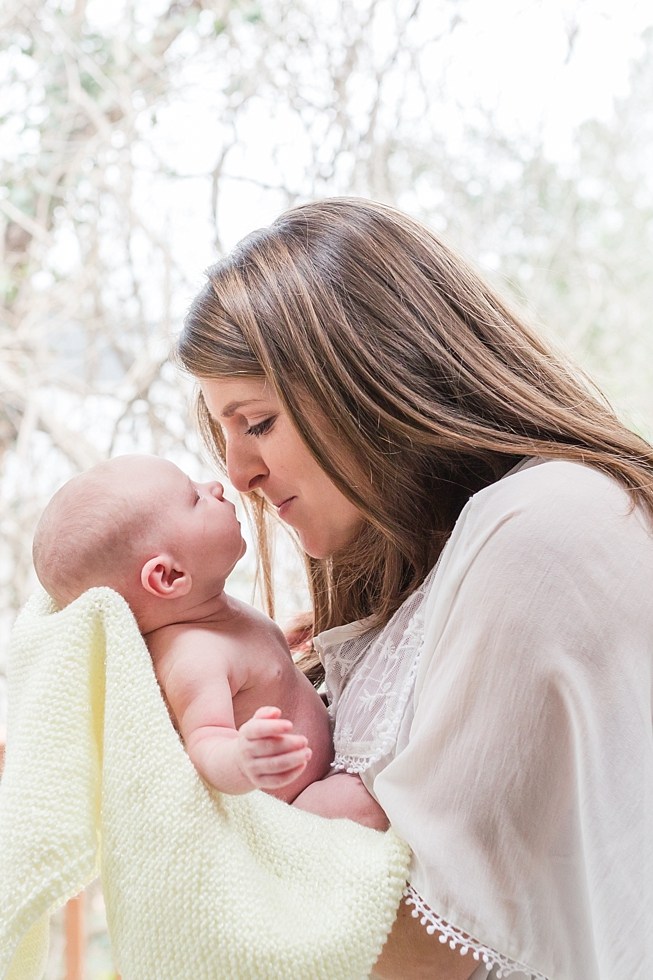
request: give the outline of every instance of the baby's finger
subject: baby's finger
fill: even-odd
[[[263,774],[255,780],[257,788],[264,790],[271,790],[280,788],[291,783],[299,777],[304,770],[306,763],[293,770],[279,774]]]
[[[292,722],[286,719],[260,719],[252,718],[240,727],[239,731],[246,739],[251,740],[279,737],[290,733],[292,729]]]
[[[259,758],[285,754],[307,747],[308,741],[306,737],[301,735],[282,735],[278,737],[247,740],[246,748],[243,750],[252,758]]]
[[[279,775],[300,767],[304,767],[310,759],[312,754],[311,749],[306,747],[301,749],[275,756],[266,756],[249,760],[248,771],[253,777],[258,778],[263,775]]]
[[[279,718],[281,715],[281,709],[273,706],[262,706],[255,711],[253,718]]]

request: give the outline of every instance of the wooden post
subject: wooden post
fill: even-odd
[[[86,940],[85,923],[85,893],[83,892],[67,902],[65,909],[65,915],[66,967],[65,980],[84,980],[84,967]]]

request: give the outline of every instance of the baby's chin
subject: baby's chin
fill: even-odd
[[[238,552],[231,552],[234,557],[231,566],[225,569],[225,581],[231,575],[236,566],[246,554],[247,548],[247,543],[242,537],[241,539],[240,546]]]
[[[247,551],[247,542],[243,539],[241,539],[241,545],[239,551],[227,573],[226,577],[228,577],[233,571],[236,566],[242,559],[245,555]]]

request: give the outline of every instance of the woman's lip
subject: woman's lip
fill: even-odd
[[[283,517],[283,515],[286,511],[291,502],[296,499],[293,495],[280,503],[275,505],[279,517]]]

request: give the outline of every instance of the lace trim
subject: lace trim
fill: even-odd
[[[445,921],[428,907],[410,884],[405,891],[406,905],[413,905],[412,916],[416,918],[421,917],[421,923],[429,934],[439,932],[439,942],[448,944],[452,950],[459,946],[461,956],[471,951],[475,961],[482,961],[488,970],[497,969],[496,978],[507,977],[515,973],[522,973],[534,980],[548,980],[545,976],[523,964],[510,959],[477,941],[458,928]]]
[[[373,753],[364,756],[336,752],[334,760],[331,764],[333,770],[359,774],[368,769],[394,748],[406,704],[412,692],[419,664],[421,650],[421,646],[417,652],[405,679],[400,696],[397,700],[393,718],[389,725],[389,730],[385,733],[377,750]]]
[[[344,771],[348,773],[357,774],[363,773],[382,757],[383,751],[377,754],[368,756],[357,756],[336,754],[334,761],[330,764],[332,769],[336,772]]]
[[[413,690],[423,645],[423,609],[418,607],[403,638],[416,642],[417,646],[413,661],[404,680],[400,694],[396,697],[393,716],[378,725],[377,730],[385,727],[379,746],[374,753],[363,755],[351,753],[341,753],[336,750],[334,760],[331,764],[333,770],[359,774],[364,772],[379,761],[394,748],[406,705]]]

